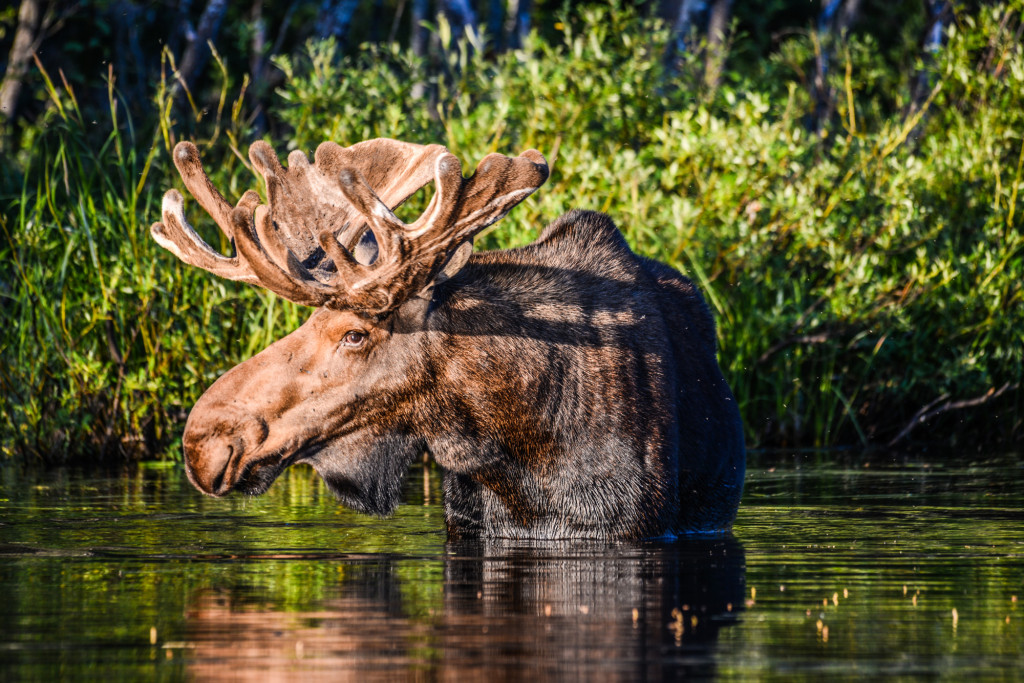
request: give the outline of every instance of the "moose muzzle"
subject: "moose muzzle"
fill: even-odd
[[[248,475],[251,467],[259,460],[253,456],[265,442],[268,434],[268,424],[260,417],[246,416],[233,419],[225,412],[214,409],[210,412],[198,410],[204,406],[199,402],[189,418],[183,438],[187,474],[191,482],[204,493],[213,496],[221,496],[229,492],[243,478]]]

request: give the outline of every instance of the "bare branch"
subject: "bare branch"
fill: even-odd
[[[915,427],[926,422],[933,417],[947,412],[980,406],[990,402],[998,398],[1008,391],[1013,391],[1019,388],[1019,383],[1007,383],[998,389],[991,388],[984,394],[975,398],[952,401],[947,400],[949,395],[945,394],[920,409],[904,428],[886,446],[892,447],[907,438]]]
[[[185,89],[191,89],[197,74],[201,72],[210,56],[208,43],[215,42],[219,29],[228,6],[227,0],[209,0],[200,18],[198,26],[188,36],[188,43],[180,60],[180,67],[179,72],[184,83]]]
[[[776,343],[762,354],[754,365],[760,365],[766,362],[777,353],[790,346],[799,345],[809,345],[820,344],[828,342],[832,337],[829,333],[823,333],[796,335],[788,337]]]

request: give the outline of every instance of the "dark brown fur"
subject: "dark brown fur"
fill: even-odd
[[[192,409],[184,440],[189,478],[203,491],[218,496],[234,489],[260,494],[286,466],[298,461],[312,464],[344,504],[374,514],[389,514],[399,502],[401,483],[410,461],[428,450],[443,470],[446,516],[451,536],[632,538],[726,530],[734,518],[742,488],[745,460],[740,413],[717,364],[713,319],[696,286],[671,268],[633,254],[608,216],[575,210],[549,226],[535,243],[521,249],[476,253],[456,276],[432,289],[432,299],[412,298],[379,320],[351,312],[320,308],[302,327],[220,378]],[[351,329],[367,333],[366,343],[354,350],[338,344]]]

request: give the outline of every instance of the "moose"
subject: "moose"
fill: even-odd
[[[228,279],[257,285],[298,304],[317,308],[302,326],[218,378],[191,409],[183,437],[187,477],[198,490],[215,497],[234,491],[262,495],[285,468],[297,463],[311,464],[342,505],[384,517],[396,510],[407,470],[414,459],[428,453],[442,470],[446,526],[450,538],[574,539],[637,539],[727,531],[735,516],[743,485],[745,454],[739,409],[717,363],[715,324],[695,284],[669,266],[635,254],[608,215],[573,209],[544,229],[534,243],[515,249],[473,252],[473,238],[546,182],[549,172],[545,157],[531,149],[514,158],[489,153],[467,179],[457,158],[441,145],[422,145],[381,138],[346,146],[324,141],[311,162],[303,151],[292,151],[285,168],[269,144],[259,141],[250,146],[249,159],[266,183],[266,204],[250,189],[232,207],[209,180],[194,144],[179,142],[172,155],[185,186],[235,246],[230,258],[211,248],[187,221],[181,193],[167,190],[152,236],[182,261]],[[407,224],[393,210],[433,180],[435,192],[420,217]]]

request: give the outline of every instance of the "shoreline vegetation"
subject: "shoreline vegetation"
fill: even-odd
[[[0,462],[84,463],[180,457],[180,436],[189,407],[220,374],[298,326],[310,310],[183,265],[149,236],[164,190],[183,187],[169,158],[175,142],[196,141],[214,183],[232,203],[249,187],[263,191],[245,153],[252,140],[267,139],[283,160],[293,148],[311,153],[323,139],[347,145],[376,136],[447,145],[470,168],[487,153],[540,149],[553,172],[537,193],[477,241],[477,250],[523,245],[570,207],[608,212],[638,253],[666,262],[698,282],[717,319],[720,363],[741,407],[750,448],[1014,449],[1024,442],[1024,56],[1021,0],[959,7],[943,28],[942,44],[919,50],[927,19],[902,6],[884,48],[867,15],[840,35],[811,25],[771,38],[742,30],[749,17],[735,17],[726,39],[710,40],[693,31],[684,51],[675,46],[680,34],[645,6],[590,4],[539,13],[518,47],[495,50],[477,31],[458,31],[441,15],[428,34],[430,52],[396,42],[308,41],[289,51],[266,48],[267,62],[253,67],[216,44],[202,75],[188,83],[170,46],[163,50],[146,99],[126,95],[139,86],[106,63],[100,94],[70,84],[66,73],[36,56],[25,88],[35,87],[30,115],[4,124],[0,177],[0,313]],[[212,245],[220,233],[187,193],[185,214]],[[429,196],[427,187],[396,212],[413,214]],[[277,74],[273,90],[251,97],[272,71]]]

